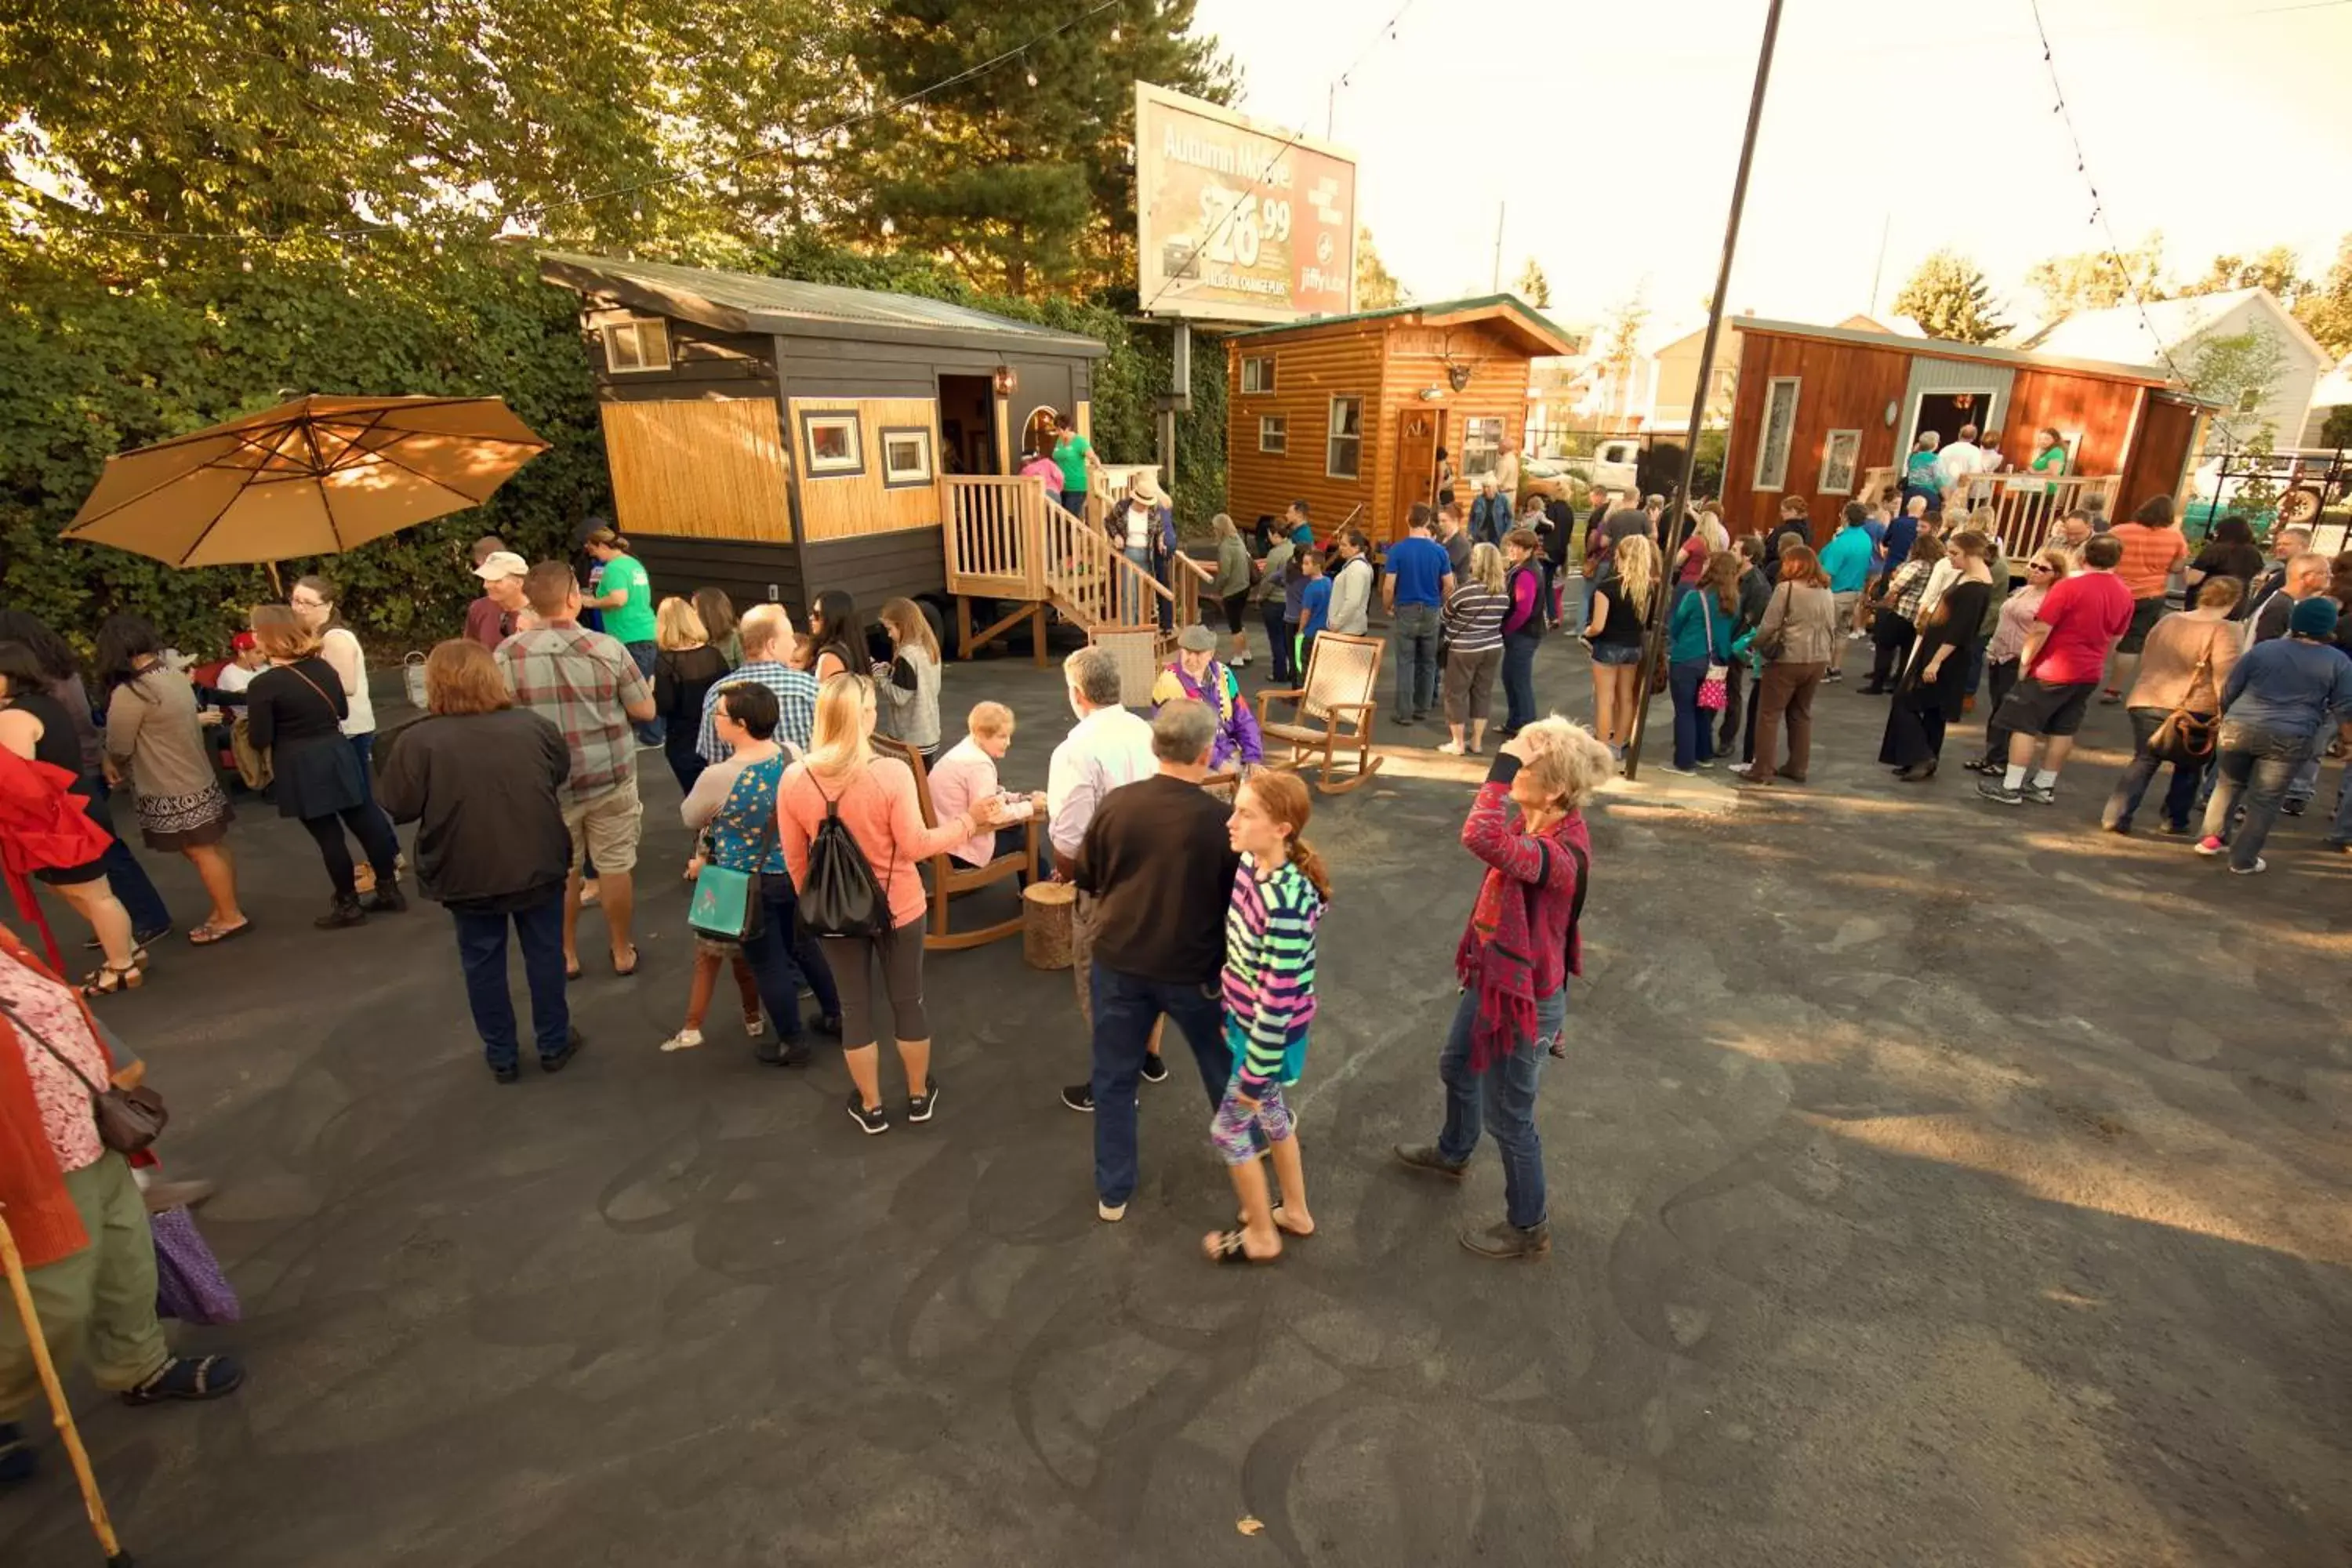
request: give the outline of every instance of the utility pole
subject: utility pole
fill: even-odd
[[[1695,382],[1701,408],[1694,411],[1694,438],[1685,442],[1677,482],[1668,494],[1661,521],[1661,568],[1656,604],[1644,647],[1640,701],[1626,759],[1626,778],[1637,780],[1651,701],[1648,672],[1655,668],[1663,656],[1667,627],[1673,552],[1688,503],[1696,454],[1696,430],[1712,374],[1746,195],[1782,7],[1782,0],[1769,0],[1753,89],[1727,216],[1717,284],[1710,300],[1707,321]]]
[[[1497,221],[1494,247],[1491,293],[1498,294],[1502,291],[1500,275],[1507,202],[1498,201]]]
[[[1883,220],[1881,243],[1874,266],[1868,312],[1874,320],[1877,310],[1884,267],[1891,228],[1891,208]]]

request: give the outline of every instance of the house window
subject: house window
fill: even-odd
[[[1825,495],[1850,495],[1853,489],[1861,437],[1860,429],[1842,429],[1826,432],[1817,492]]]
[[[658,318],[634,318],[604,326],[607,368],[614,373],[668,370],[671,363],[666,320]]]
[[[1242,391],[1245,394],[1272,394],[1276,388],[1275,360],[1270,356],[1246,357],[1242,361]]]
[[[1286,453],[1286,416],[1260,416],[1258,422],[1258,451],[1267,454],[1282,455]]]
[[[903,488],[929,485],[934,480],[931,433],[927,427],[885,427],[879,433],[885,488]]]
[[[859,419],[855,411],[803,412],[802,416],[807,471],[812,478],[851,477],[865,473]]]
[[[1327,477],[1354,480],[1359,478],[1360,463],[1362,399],[1352,396],[1334,396],[1329,402],[1329,423],[1327,447]]]
[[[1498,416],[1467,418],[1464,423],[1462,478],[1472,484],[1496,475],[1499,469],[1505,432],[1505,420]]]
[[[2236,401],[2235,412],[2241,415],[2252,415],[2259,411],[2262,401],[2262,389],[2258,387],[2249,387],[2241,391]]]
[[[1800,386],[1799,377],[1773,378],[1769,384],[1753,488],[1759,490],[1779,490],[1784,488]]]

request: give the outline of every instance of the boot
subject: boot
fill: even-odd
[[[363,907],[366,910],[377,912],[404,912],[409,905],[396,880],[389,881],[379,879],[373,897],[366,901]]]
[[[341,929],[364,923],[365,913],[356,896],[352,894],[338,894],[328,913],[318,918],[314,922],[317,928],[324,930]]]
[[[1548,1255],[1550,1246],[1548,1224],[1540,1222],[1531,1228],[1522,1229],[1504,1221],[1482,1229],[1463,1231],[1459,1238],[1465,1248],[1479,1256],[1500,1260],[1531,1259]]]

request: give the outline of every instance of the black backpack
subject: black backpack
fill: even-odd
[[[826,817],[818,825],[808,850],[806,875],[798,894],[798,921],[808,932],[817,936],[876,938],[894,929],[887,897],[861,847],[838,815],[836,797],[825,795],[820,784],[817,791],[826,803]]]

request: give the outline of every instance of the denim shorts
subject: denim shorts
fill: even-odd
[[[1640,664],[1643,650],[1641,646],[1607,643],[1596,643],[1591,646],[1591,659],[1594,664],[1608,666],[1632,666]]]

